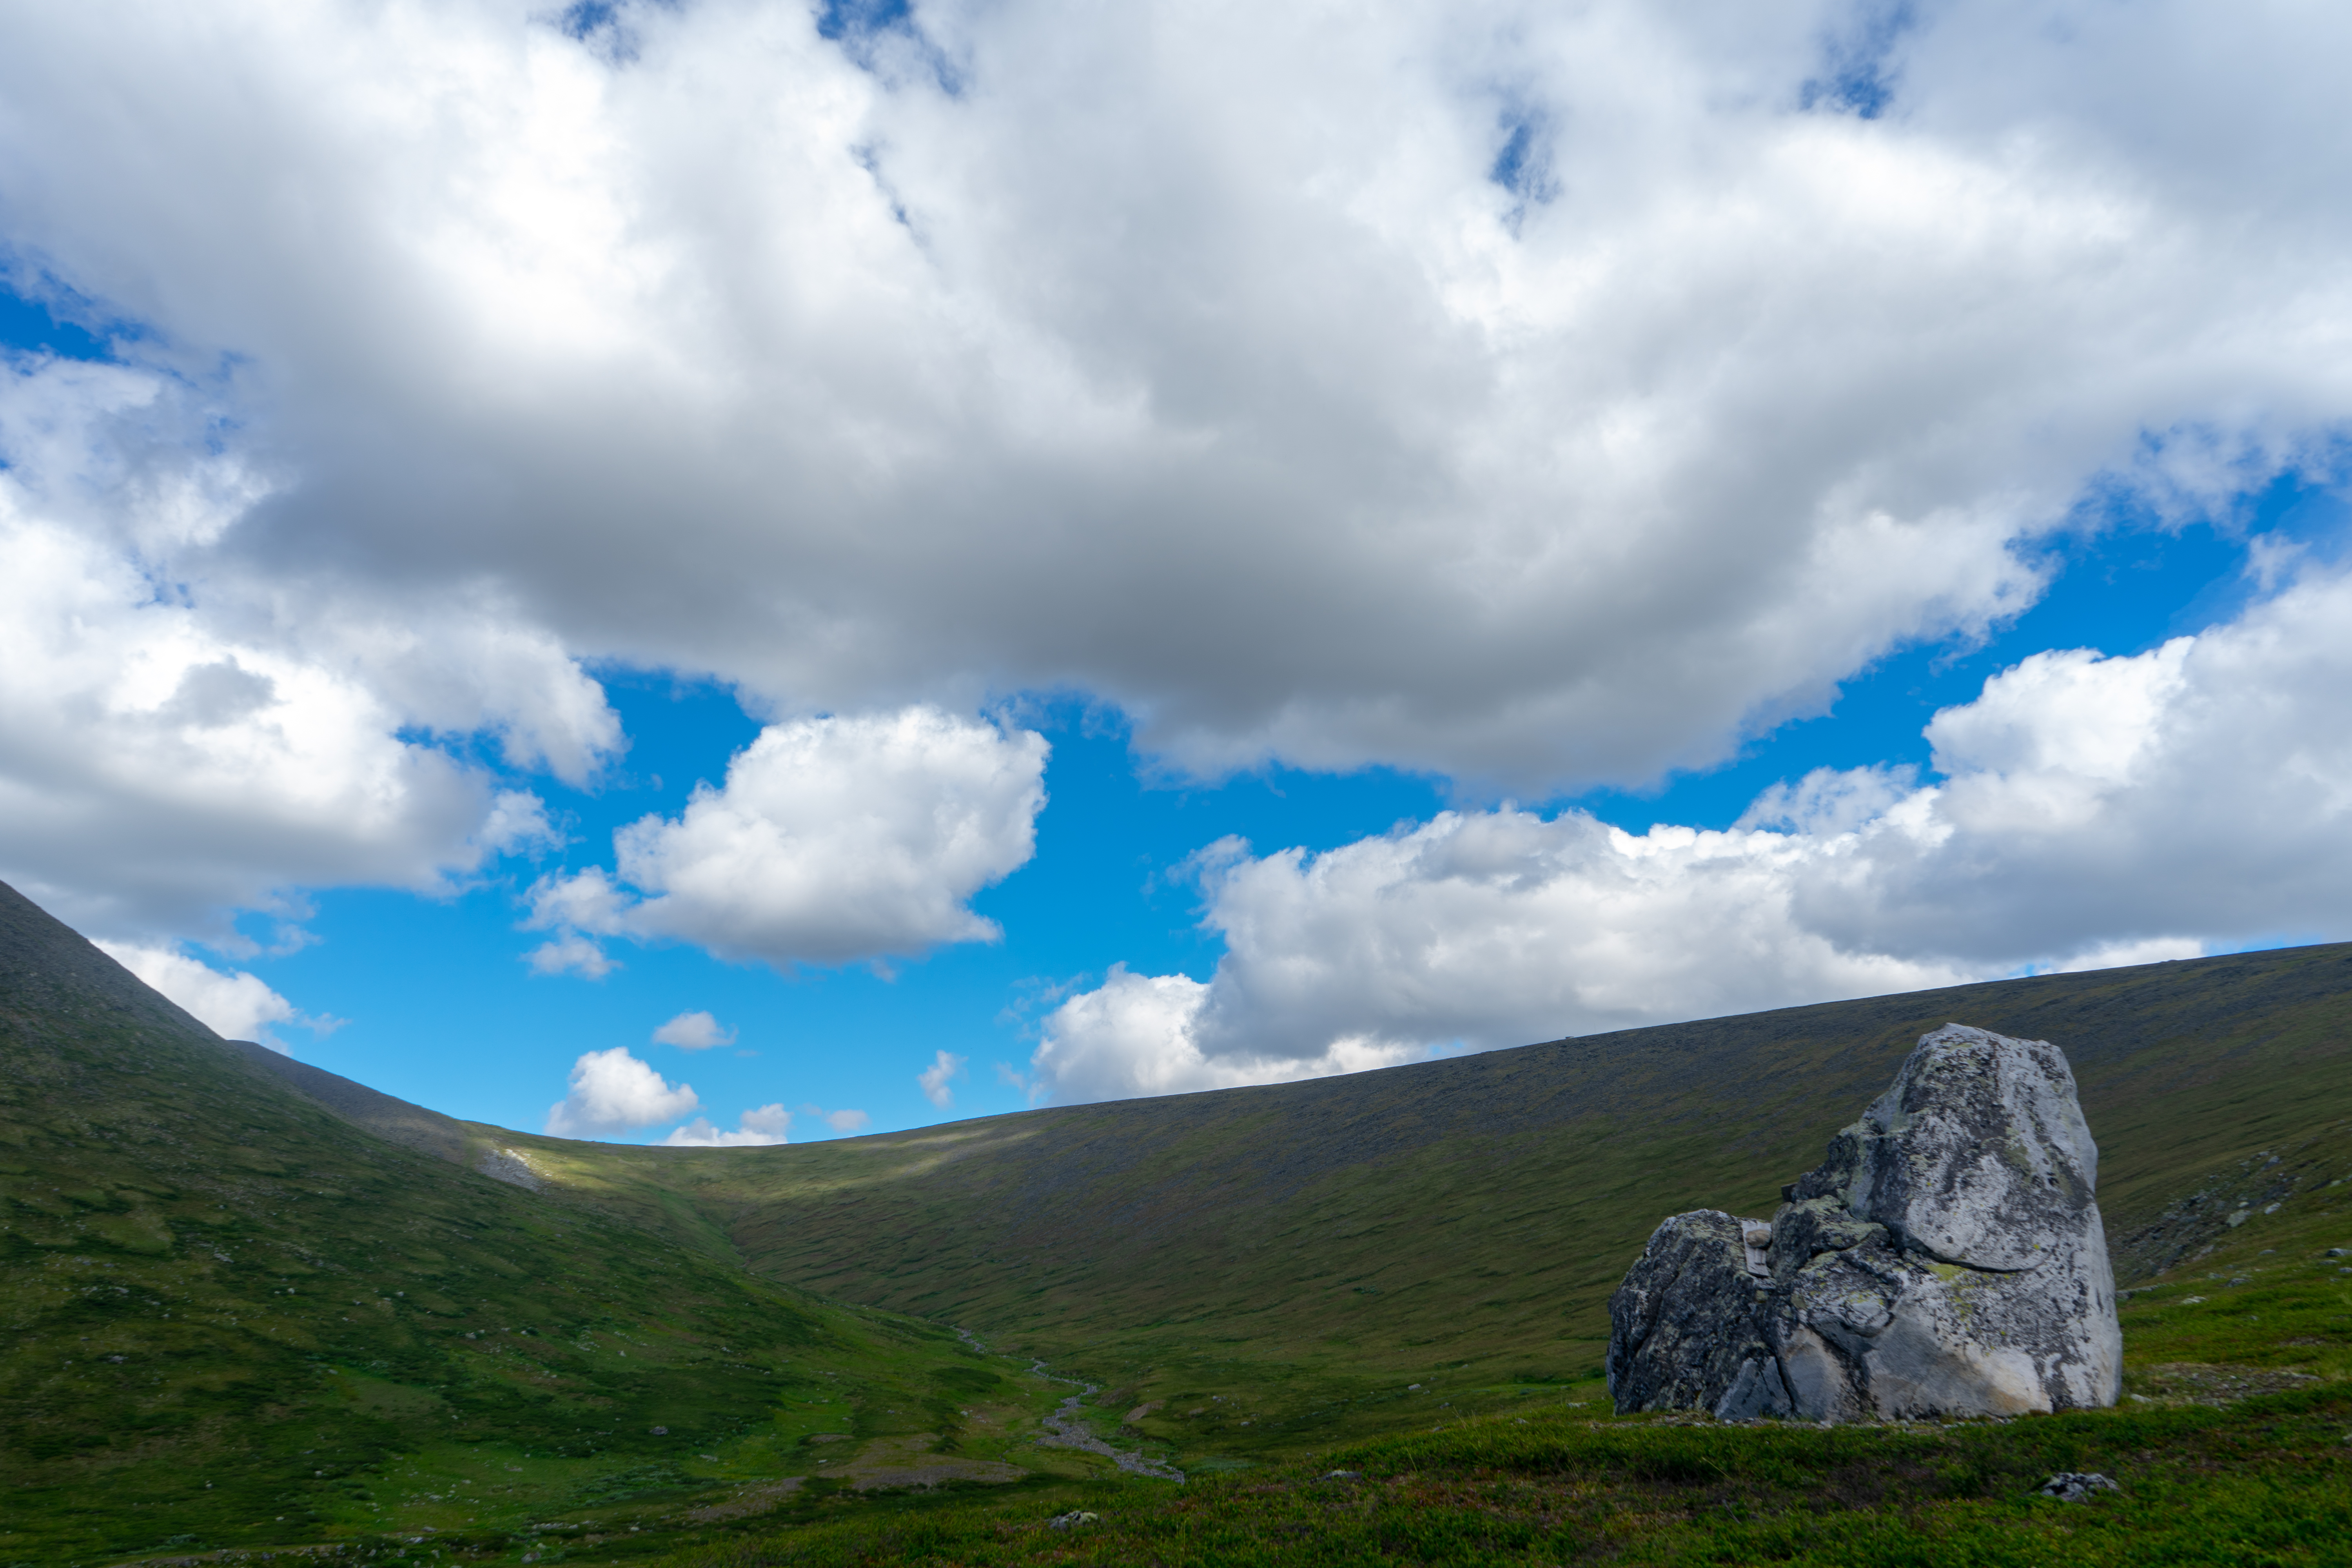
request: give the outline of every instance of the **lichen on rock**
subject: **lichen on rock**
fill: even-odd
[[[2047,1042],[2021,1041],[1955,1024],[1924,1036],[1887,1091],[1831,1142],[1824,1163],[1782,1190],[1786,1201],[1769,1225],[1709,1210],[1673,1216],[1661,1225],[1612,1300],[1608,1379],[1619,1410],[1705,1408],[1727,1420],[1781,1415],[1817,1420],[2013,1414],[2113,1405],[2120,1393],[2121,1342],[2104,1230],[2095,1203],[2096,1153],[2064,1056]],[[1769,1228],[1760,1272],[1747,1237]]]

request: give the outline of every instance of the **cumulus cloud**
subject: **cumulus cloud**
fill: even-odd
[[[741,1147],[787,1144],[791,1114],[778,1102],[743,1111],[736,1130],[722,1130],[701,1116],[672,1131],[662,1142],[666,1147]]]
[[[953,1105],[952,1081],[964,1075],[966,1058],[940,1049],[936,1052],[934,1062],[916,1076],[925,1096],[934,1106],[945,1110]]]
[[[581,1054],[570,1072],[570,1093],[550,1109],[545,1131],[553,1136],[586,1138],[636,1130],[685,1117],[699,1109],[698,1098],[689,1084],[672,1085],[625,1047]],[[782,1140],[781,1123],[774,1140]]]
[[[667,1146],[696,1147],[739,1147],[786,1143],[793,1115],[778,1102],[743,1112],[737,1130],[720,1129],[701,1116],[672,1131],[662,1142]],[[804,1113],[838,1133],[855,1133],[868,1125],[871,1119],[866,1111],[855,1110],[827,1111],[814,1105],[803,1106]]]
[[[271,1026],[289,1022],[324,1035],[340,1026],[341,1020],[308,1016],[250,972],[221,972],[177,949],[100,941],[96,944],[137,976],[225,1038],[249,1040],[290,1056],[290,1049],[272,1033]]]
[[[473,836],[472,843],[486,854],[508,854],[559,849],[564,845],[564,837],[549,818],[544,802],[530,791],[500,790],[494,796],[488,816]],[[617,740],[617,728],[614,728],[607,739]]]
[[[2050,963],[2030,966],[2035,973],[2081,973],[2110,968],[2141,965],[2204,956],[2206,944],[2195,938],[2156,938],[2099,944],[2084,949],[2072,956]]]
[[[0,874],[79,929],[148,944],[181,933],[234,942],[226,913],[238,908],[289,911],[289,889],[360,883],[441,891],[495,855],[549,847],[557,837],[536,795],[506,787],[428,739],[432,731],[488,733],[514,758],[579,778],[619,737],[600,689],[551,638],[506,626],[493,595],[393,614],[326,583],[303,592],[205,557],[268,486],[230,458],[177,452],[157,437],[189,417],[164,378],[126,368],[24,361],[0,369]]]
[[[13,251],[144,331],[121,351],[185,389],[186,418],[125,413],[92,437],[135,479],[156,450],[232,454],[172,505],[76,515],[77,538],[173,537],[181,576],[317,629],[360,607],[373,664],[192,648],[142,712],[226,657],[303,713],[307,687],[366,671],[333,772],[379,779],[368,834],[266,857],[247,880],[418,878],[461,857],[480,807],[459,769],[393,742],[400,723],[487,731],[558,772],[591,766],[612,739],[576,657],[715,673],[784,716],[978,704],[1018,689],[1083,689],[1135,715],[1145,748],[1208,773],[1272,756],[1314,767],[1381,762],[1540,791],[1708,763],[1904,640],[1974,634],[2039,591],[2028,551],[2095,485],[2126,488],[2177,516],[2262,483],[2352,412],[2346,209],[2352,145],[2329,135],[2347,19],[2305,10],[2074,3],[1941,8],[1874,31],[1843,0],[1360,5],[1339,30],[1314,6],[936,3],[824,38],[813,9],[736,1],[612,7],[567,32],[551,7],[123,4],[21,9],[0,52],[0,195]],[[185,724],[260,697],[226,673],[187,689]],[[113,734],[67,686],[44,724]],[[695,941],[698,897],[681,894],[668,914]],[[124,608],[94,641],[131,639]]]
[[[730,761],[723,787],[699,786],[679,817],[646,816],[616,833],[617,877],[597,868],[544,880],[531,890],[530,924],[567,932],[560,941],[587,943],[589,934],[688,940],[725,957],[760,959],[780,967],[913,955],[942,943],[998,940],[998,927],[968,908],[969,899],[1031,858],[1048,747],[1042,736],[919,706],[891,713],[827,717],[772,724]]]
[[[583,784],[624,742],[593,661],[718,677],[772,723],[718,787],[620,836],[614,862],[539,884],[533,970],[603,976],[612,940],[677,940],[781,965],[874,961],[995,934],[970,900],[1029,857],[1044,742],[963,718],[1014,692],[1072,691],[1125,710],[1143,748],[1181,769],[1388,763],[1536,796],[1715,762],[1906,641],[1977,637],[2036,597],[2039,546],[2119,495],[2165,522],[2230,508],[2282,472],[2325,476],[2352,406],[2352,140],[2332,135],[2352,16],[2169,1],[1903,8],[1900,27],[1843,0],[1358,5],[1340,29],[1318,7],[941,0],[827,39],[811,8],[730,0],[583,9],[519,6],[117,3],[17,8],[0,25],[0,197],[8,279],[110,338],[118,363],[10,360],[0,397],[0,874],[81,929],[157,948],[330,885],[442,890],[560,837],[535,795],[472,759]],[[1207,980],[1118,972],[1050,1015],[1032,1077],[1070,1098],[1343,1069],[1425,1050],[2334,925],[2336,755],[2314,579],[2237,628],[2132,661],[2053,652],[1939,721],[1932,779],[1873,769],[1791,782],[1732,832],[1618,835],[1578,815],[1474,810],[1323,855],[1242,855],[1202,868],[1227,961]]]
[[[1183,975],[1141,975],[1114,963],[1101,986],[1073,998],[1050,1014],[1029,1078],[1005,1070],[1001,1076],[1035,1098],[1071,1101],[1159,1095],[1328,1076],[1400,1063],[1426,1054],[1416,1041],[1371,1039],[1360,1034],[1322,1041],[1318,1048],[1304,1045],[1234,1048],[1203,1037],[1202,1026],[1213,988]]]
[[[656,1028],[651,1037],[655,1043],[671,1045],[683,1049],[700,1050],[734,1043],[738,1034],[734,1028],[720,1026],[712,1014],[707,1011],[682,1012]]]
[[[592,980],[599,980],[623,965],[609,956],[600,944],[574,931],[565,931],[525,953],[522,959],[534,973],[547,976],[573,973]]]
[[[1032,1066],[1039,1091],[1067,1100],[1161,1093],[1338,1071],[1418,1056],[2000,975],[2176,958],[2290,933],[2345,932],[2352,918],[2352,576],[2315,572],[2231,624],[2123,658],[2074,649],[2038,654],[1990,679],[1975,701],[1937,713],[1930,727],[1936,782],[1876,769],[1822,773],[1769,792],[1729,831],[1662,826],[1634,836],[1578,812],[1465,811],[1328,851],[1206,857],[1207,923],[1228,947],[1210,981],[1118,970],[1047,1016]]]

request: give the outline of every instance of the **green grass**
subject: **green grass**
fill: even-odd
[[[1024,1113],[876,1137],[775,1149],[675,1152],[516,1138],[567,1190],[685,1240],[679,1201],[751,1270],[825,1296],[959,1324],[1160,1405],[1139,1430],[1192,1455],[1263,1460],[1392,1428],[1405,1384],[1439,1379],[1480,1403],[1517,1384],[1574,1384],[1596,1376],[1607,1341],[1606,1299],[1659,1218],[1701,1205],[1767,1216],[1781,1184],[1817,1163],[1830,1136],[1883,1089],[1920,1034],[1951,1018],[2058,1042],[2070,1053],[2102,1154],[2100,1197],[2123,1274],[2150,1273],[2218,1240],[2238,1194],[2308,1204],[2309,1184],[2280,1187],[2286,1166],[2239,1167],[2352,1118],[2352,946],[2336,945],[1984,984],[1650,1029],[1307,1083]],[[2215,1190],[2203,1210],[2166,1220],[2165,1208],[2206,1184]]]
[[[2264,1398],[2223,1411],[2192,1406],[1945,1426],[1823,1429],[1583,1419],[1557,1413],[1486,1419],[1433,1433],[1358,1445],[1259,1474],[1202,1479],[1180,1490],[1129,1483],[1059,1489],[1020,1499],[913,1500],[846,1517],[831,1500],[810,1499],[788,1527],[637,1553],[608,1540],[544,1551],[542,1562],[595,1555],[692,1568],[899,1563],[1337,1564],[1612,1562],[1739,1564],[2321,1563],[2339,1562],[2352,1530],[2352,1394],[2333,1389]],[[2074,1506],[2034,1497],[2039,1483],[2060,1469],[2109,1474],[2122,1490]],[[1099,1519],[1071,1531],[1051,1529],[1054,1513],[1082,1508]]]
[[[0,904],[0,1566],[252,1555],[311,1546],[341,1562],[787,1563],[2326,1562],[2345,1531],[2352,1279],[2352,948],[2316,948],[1786,1011],[1308,1084],[1044,1112],[804,1148],[683,1152],[572,1143],[464,1124],[238,1054],[12,894]],[[1887,1079],[1916,1034],[1949,1016],[2062,1042],[2104,1150],[2101,1196],[2126,1283],[2126,1401],[2117,1411],[2005,1423],[1817,1430],[1613,1416],[1597,1378],[1606,1295],[1658,1217],[1703,1204],[1759,1215]],[[1099,1435],[1182,1465],[1185,1486],[1119,1478],[1101,1458],[1038,1443],[1066,1385],[1030,1373],[1029,1356],[1106,1385],[1081,1412]],[[2105,1469],[2125,1491],[2076,1508],[2026,1496],[2053,1469]],[[543,1185],[527,1192],[469,1168],[489,1148],[520,1150]],[[1007,1486],[959,1480],[1002,1463],[1028,1473]],[[871,1491],[912,1465],[935,1489]],[[1073,1531],[1045,1522],[1076,1507],[1100,1518]]]
[[[819,1300],[557,1193],[529,1193],[357,1131],[229,1050],[82,943],[0,903],[0,1564],[177,1547],[219,1549],[352,1536],[520,1528],[553,1511],[575,1518],[819,1469],[821,1431],[856,1441],[926,1432],[982,1456],[1029,1433],[1059,1388],[992,1371],[941,1325]],[[979,1377],[1002,1408],[987,1431],[964,1431]]]

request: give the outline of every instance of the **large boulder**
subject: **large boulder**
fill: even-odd
[[[1612,1298],[1608,1379],[1619,1410],[1706,1408],[1727,1419],[1781,1414],[1819,1420],[2025,1413],[2113,1405],[2119,1393],[2122,1348],[2104,1230],[2095,1199],[2096,1154],[2065,1058],[2054,1047],[1951,1024],[1923,1037],[1886,1092],[1832,1142],[1824,1163],[1782,1191],[1785,1201],[1769,1224],[1703,1210],[1665,1220]]]

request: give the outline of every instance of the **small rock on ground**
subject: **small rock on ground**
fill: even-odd
[[[2121,1490],[2117,1482],[2104,1474],[2070,1472],[2061,1472],[2053,1475],[2038,1489],[2039,1494],[2069,1502],[2082,1501],[2100,1491]]]

